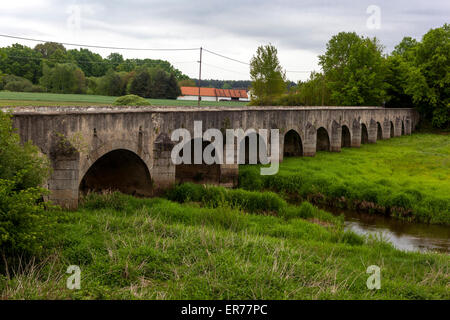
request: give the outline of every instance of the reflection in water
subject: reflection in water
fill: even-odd
[[[375,214],[361,213],[334,209],[334,213],[339,215],[344,213],[345,219],[345,226],[356,233],[364,235],[372,234],[379,235],[381,234],[382,238],[392,243],[397,248],[401,250],[412,251],[436,251],[450,253],[450,227],[446,226],[407,222]]]

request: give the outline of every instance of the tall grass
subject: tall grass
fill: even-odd
[[[272,215],[288,219],[295,218],[311,219],[316,218],[324,222],[328,222],[338,224],[343,222],[342,219],[335,216],[316,207],[305,201],[299,206],[290,205],[281,197],[277,193],[269,192],[249,191],[241,189],[228,189],[223,187],[213,186],[207,186],[190,183],[185,183],[174,187],[168,190],[167,195],[168,199],[182,203],[196,202],[208,207],[216,208],[217,207],[228,207],[234,209],[238,209],[248,213]]]
[[[77,212],[60,212],[63,217],[55,230],[49,230],[48,249],[51,268],[36,262],[14,274],[0,278],[0,296],[4,299],[40,298],[59,299],[331,299],[385,299],[389,298],[408,299],[449,299],[448,284],[448,255],[400,252],[385,242],[374,239],[366,241],[359,236],[344,231],[337,225],[324,226],[296,218],[285,219],[272,215],[254,214],[220,205],[200,207],[203,203],[178,203],[159,198],[140,199],[115,193],[108,195],[89,195]],[[74,264],[81,267],[81,290],[70,290],[65,287],[67,266]],[[366,286],[368,265],[381,266],[382,286],[380,290],[368,290]],[[306,204],[310,211],[313,206]]]
[[[450,139],[448,135],[425,134],[415,134],[411,136],[404,136],[384,141],[378,141],[376,145],[364,145],[358,149],[344,148],[341,153],[318,152],[314,158],[287,158],[281,163],[279,174],[272,176],[260,176],[258,166],[240,166],[239,186],[248,190],[271,190],[293,200],[300,199],[330,206],[344,207],[385,214],[404,219],[439,224],[450,225]]]

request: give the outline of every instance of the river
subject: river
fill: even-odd
[[[337,215],[345,214],[345,228],[361,235],[367,235],[371,234],[380,235],[386,240],[393,244],[397,249],[408,251],[419,251],[423,252],[430,251],[436,251],[446,253],[450,253],[450,226],[422,224],[424,223],[407,222],[384,216],[375,214],[363,213],[327,208],[327,210],[332,212]]]

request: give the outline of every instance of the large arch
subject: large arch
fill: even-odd
[[[370,143],[369,142],[369,138],[367,126],[363,123],[361,123],[361,143],[364,144]]]
[[[143,160],[134,152],[124,149],[116,149],[105,154],[97,159],[90,167],[84,175],[79,185],[79,190],[82,195],[91,192],[114,191],[119,191],[126,194],[130,194],[140,196],[148,196],[152,195],[152,180],[147,166]]]
[[[351,136],[349,128],[345,125],[343,125],[341,131],[341,147],[351,147]]]
[[[382,140],[383,138],[382,126],[381,126],[380,122],[377,122],[377,140]]]
[[[177,183],[191,182],[200,183],[207,183],[216,184],[220,182],[220,164],[213,163],[209,165],[204,162],[203,156],[203,152],[205,148],[212,142],[203,140],[201,142],[202,147],[201,150],[201,159],[202,163],[196,164],[194,163],[195,153],[195,138],[186,143],[185,148],[189,149],[190,147],[191,153],[191,158],[190,164],[183,163],[175,166],[175,179]],[[180,156],[183,157],[183,148],[180,152]],[[214,157],[214,150],[212,154]]]
[[[286,157],[294,157],[303,156],[303,150],[302,141],[300,135],[295,130],[291,129],[284,135],[284,139],[283,156]]]
[[[319,151],[330,151],[330,141],[328,133],[326,129],[322,127],[320,127],[317,131],[316,150]]]
[[[405,127],[403,119],[401,122],[401,134],[402,136],[405,135]]]
[[[393,138],[395,136],[395,132],[394,125],[392,121],[390,121],[390,138]]]

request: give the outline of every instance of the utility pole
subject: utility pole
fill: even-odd
[[[202,47],[200,47],[200,60],[198,61],[199,63],[199,73],[198,90],[198,107],[200,107],[201,97],[201,80],[202,62]]]

